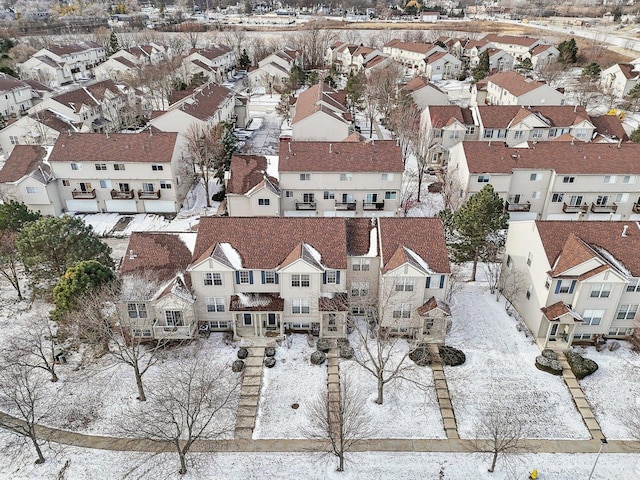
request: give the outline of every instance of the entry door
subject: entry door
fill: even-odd
[[[549,337],[550,342],[551,341],[555,341],[558,331],[559,324],[558,323],[554,323],[552,326]]]
[[[90,192],[92,189],[91,183],[87,182],[80,182],[79,184],[81,192]]]
[[[276,314],[272,313],[269,313],[267,319],[267,328],[275,328],[277,325],[277,319]]]

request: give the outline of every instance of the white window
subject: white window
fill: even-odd
[[[303,203],[313,203],[314,201],[314,194],[312,193],[303,193]]]
[[[62,180],[62,185],[66,187],[69,187],[70,185],[70,181],[68,180]]]
[[[238,272],[238,277],[240,285],[241,284],[247,284],[251,283],[251,277],[250,272],[246,270],[243,270]]]
[[[394,178],[394,174],[392,173],[384,173],[381,175],[382,181],[392,181]]]
[[[576,177],[574,176],[564,176],[563,179],[563,183],[574,183]]]
[[[493,137],[493,133],[494,133],[493,129],[485,129],[484,133],[483,134],[483,138],[487,138],[489,139]]]
[[[225,302],[223,297],[207,297],[206,300],[207,312],[225,312]]]
[[[215,272],[206,272],[203,276],[204,285],[207,286],[221,286],[222,284],[222,277],[221,273]]]
[[[415,284],[415,279],[406,277],[400,277],[395,279],[395,291],[413,291]]]
[[[100,188],[105,189],[111,189],[112,187],[111,181],[109,180],[100,180],[99,182]]]
[[[285,193],[285,197],[288,198],[292,198],[293,196],[293,191],[289,190],[286,190]]]
[[[467,126],[466,129],[465,134],[468,135],[474,135],[475,133],[475,126]]]
[[[182,312],[178,310],[166,310],[165,313],[166,325],[176,327],[180,326],[184,326],[183,318],[182,316]]]
[[[310,174],[308,173],[302,173],[298,175],[300,176],[299,177],[300,181],[309,181],[310,179]]]
[[[460,133],[459,131],[455,130],[450,132],[449,133],[449,138],[452,139],[459,139]]]
[[[621,305],[617,313],[616,319],[620,320],[624,319],[629,320],[633,320],[637,313],[638,309],[638,305]]]
[[[610,295],[612,286],[609,284],[594,284],[591,289],[590,296],[592,298],[608,298]]]
[[[336,284],[337,282],[337,272],[334,270],[327,270],[326,273],[326,283],[329,284]]]
[[[369,282],[351,282],[351,297],[366,297],[369,292]]]
[[[532,256],[532,253],[530,252],[528,253],[527,262],[526,262],[528,266],[531,266],[533,254]]]
[[[541,196],[541,192],[537,191],[533,192],[532,193],[532,199],[539,199]]]
[[[599,325],[601,322],[604,314],[604,310],[585,310],[583,314],[583,325]]]
[[[617,177],[616,175],[605,175],[604,178],[604,183],[609,184],[611,184],[616,183]]]
[[[608,336],[613,336],[620,337],[629,336],[633,334],[633,328],[614,328],[608,332]]]
[[[10,136],[10,141],[12,145],[17,145],[19,144],[19,140],[17,136]]]
[[[560,203],[564,201],[564,194],[562,193],[554,193],[552,196],[552,202],[555,203]]]
[[[352,315],[357,315],[361,316],[366,315],[367,311],[366,312],[366,307],[362,305],[352,305],[350,311]]]
[[[170,181],[166,180],[161,180],[160,183],[160,188],[163,189],[171,189],[172,187],[172,185]]]
[[[575,340],[591,340],[592,338],[592,334],[575,334],[573,338]]]
[[[628,202],[629,196],[629,194],[627,193],[618,193],[620,194],[616,194],[615,201],[615,203],[619,204],[623,204]]]
[[[328,200],[335,199],[335,192],[331,191],[324,191],[323,199]]]
[[[258,205],[261,206],[269,206],[270,204],[270,199],[268,198],[259,198],[258,201]]]
[[[352,174],[345,173],[341,173],[340,176],[340,181],[351,181],[352,179]]]
[[[542,179],[542,174],[538,173],[532,173],[530,176],[530,181],[538,181]]]
[[[336,315],[335,313],[331,313],[327,314],[327,321],[328,331],[335,332],[337,332]]]
[[[524,131],[520,130],[514,132],[514,139],[523,139],[524,137]]]
[[[153,193],[155,192],[154,185],[153,183],[142,183],[142,188],[143,192],[148,193]]]
[[[242,313],[243,322],[243,326],[251,326],[252,324],[252,315],[249,313],[244,313],[243,315]]]
[[[267,284],[276,284],[276,272],[274,271],[266,270],[268,271],[264,271],[264,283]]]
[[[632,278],[626,288],[627,293],[628,292],[640,292],[640,279],[638,278]]]
[[[114,164],[114,170],[120,171],[124,171],[125,169],[125,165],[121,163],[118,163]]]
[[[128,303],[127,307],[128,313],[129,318],[147,318],[147,311],[145,303]]]
[[[292,301],[292,314],[307,314],[310,312],[309,299],[307,298],[294,298]]]
[[[38,187],[31,186],[27,186],[26,189],[26,193],[29,194],[38,194],[39,192],[39,191]]]
[[[95,165],[95,169],[99,171],[106,171],[107,169],[107,168],[106,164],[102,163],[96,163]]]
[[[151,337],[152,335],[151,330],[149,329],[138,329],[134,328],[133,330],[132,328],[132,335],[135,337]]]
[[[366,258],[355,258],[353,259],[352,260],[352,271],[369,271],[370,269],[370,260]]]
[[[294,287],[309,287],[310,285],[310,275],[308,274],[292,274],[291,279],[291,286]]]
[[[533,289],[533,287],[530,283],[529,285],[526,292],[526,298],[529,299],[531,298],[532,291]]]
[[[396,200],[397,196],[397,192],[395,191],[386,191],[385,194],[385,200]]]
[[[153,164],[151,165],[152,171],[163,171],[163,165],[159,164]]]
[[[74,171],[78,171],[82,170],[82,164],[74,163],[73,162],[69,165],[71,165],[71,169]]]
[[[627,175],[623,177],[623,184],[635,184],[637,179],[636,175]]]
[[[488,183],[490,180],[490,175],[488,174],[480,174],[482,175],[478,175],[477,180],[478,183]]]
[[[543,132],[545,132],[541,129],[534,129],[532,133],[532,138],[537,139],[539,139],[543,137]]]
[[[411,318],[411,304],[404,303],[394,305],[392,315],[394,319],[405,318]]]

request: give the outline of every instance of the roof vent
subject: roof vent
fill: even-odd
[[[627,237],[628,225],[624,225],[623,228],[621,236],[623,237]]]
[[[133,259],[137,258],[137,256],[134,252],[133,250],[129,250],[129,259],[133,260]]]

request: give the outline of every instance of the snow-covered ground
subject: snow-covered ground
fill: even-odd
[[[584,349],[584,356],[595,361],[599,367],[596,372],[580,381],[581,386],[588,402],[591,406],[605,436],[612,439],[633,439],[629,419],[637,418],[640,411],[640,355],[632,350],[629,342],[620,342],[621,346],[617,351],[604,350],[598,353],[594,347],[588,347]]]
[[[93,480],[116,479],[151,479],[182,478],[186,480],[206,479],[233,480],[241,478],[247,480],[278,479],[285,480],[314,479],[383,480],[392,478],[405,479],[474,480],[524,480],[532,469],[538,469],[540,480],[571,480],[588,477],[597,454],[537,454],[513,456],[499,461],[495,473],[487,473],[490,460],[489,455],[457,453],[414,453],[374,452],[347,454],[345,472],[336,472],[336,457],[313,453],[222,453],[190,454],[187,458],[190,470],[183,476],[177,475],[177,455],[171,453],[151,454],[83,449],[52,444],[45,446],[44,453],[48,460],[42,465],[33,465],[33,451],[28,447],[9,446],[11,440],[8,434],[0,432],[0,446],[4,454],[0,467],[0,480],[46,480],[73,479]],[[598,460],[592,480],[631,479],[640,478],[640,460],[636,454],[604,454]]]
[[[549,438],[588,439],[590,436],[562,378],[537,370],[533,362],[540,352],[537,346],[516,328],[516,321],[506,314],[503,301],[497,302],[484,283],[466,283],[451,302],[452,314],[452,329],[447,338],[447,344],[462,349],[466,355],[466,362],[461,366],[444,368],[461,438],[475,438],[476,423],[491,409],[508,409],[522,425],[524,435],[528,438]]]
[[[308,346],[306,335],[293,335],[293,341],[290,349],[283,345],[276,348],[276,364],[272,369],[264,368],[258,413],[254,430],[254,438],[304,438],[302,428],[308,427],[309,409],[313,402],[327,390],[327,365],[315,366],[310,363],[310,356],[316,348]],[[292,404],[299,404],[297,409],[292,408]]]

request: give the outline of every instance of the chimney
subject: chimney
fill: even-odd
[[[110,133],[106,132],[105,131],[106,139],[109,139],[109,134]]]
[[[617,146],[618,149],[622,148],[621,147],[622,139],[621,137],[618,141]]]
[[[329,153],[332,153],[332,145],[333,144],[329,143]]]
[[[291,153],[291,145],[289,141],[288,144],[288,152]]]
[[[577,113],[577,105],[574,105],[574,113]]]
[[[134,251],[133,250],[129,250],[129,259],[133,260],[134,259],[138,256],[134,253]]]
[[[623,237],[627,237],[628,225],[624,225],[623,228],[621,236]]]

